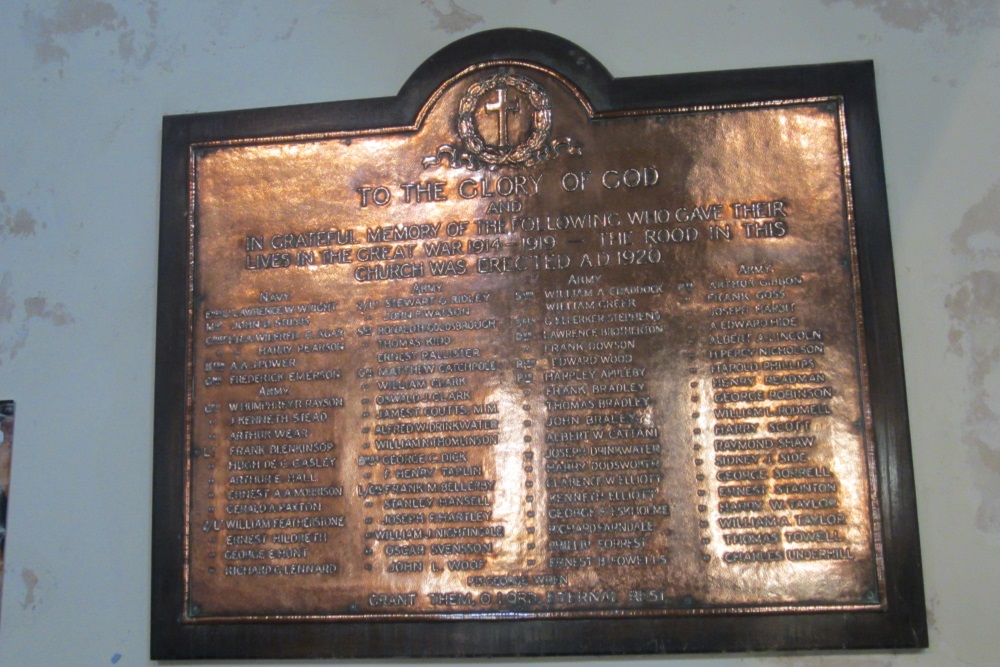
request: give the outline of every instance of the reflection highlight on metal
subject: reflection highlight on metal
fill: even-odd
[[[416,128],[206,144],[192,151],[192,256],[186,590],[187,620],[601,616],[877,609],[883,604],[880,549],[873,535],[874,480],[842,112],[837,98],[677,110],[635,110],[596,120],[578,92],[550,72],[516,62],[467,69],[432,96]]]

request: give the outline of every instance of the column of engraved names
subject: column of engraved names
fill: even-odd
[[[192,561],[208,560],[208,575],[243,576],[334,574],[339,567],[329,548],[332,533],[346,526],[342,503],[343,490],[337,471],[337,445],[331,433],[337,410],[343,407],[339,362],[346,347],[343,331],[336,326],[337,304],[333,301],[296,300],[294,293],[260,291],[257,303],[222,307],[206,306],[200,311],[206,333],[197,356],[194,438],[211,444],[192,452],[192,508],[198,508],[205,499],[207,520],[192,527],[208,535],[207,548],[192,550]]]
[[[442,280],[408,284],[406,293],[369,302],[369,309],[374,315],[372,372],[368,383],[373,395],[367,429],[370,443],[356,459],[366,481],[357,489],[369,511],[365,533],[366,555],[372,556],[379,571],[399,579],[424,573],[460,573],[481,571],[497,551],[505,529],[493,514],[496,478],[491,456],[499,441],[499,407],[477,390],[489,376],[502,370],[490,343],[501,323],[491,310],[494,292],[466,290],[462,280]],[[430,605],[470,602],[434,592],[427,594]]]
[[[569,572],[591,567],[605,571],[665,565],[664,523],[670,512],[663,487],[661,431],[652,420],[653,389],[642,350],[655,347],[665,332],[661,313],[653,309],[653,296],[662,293],[662,285],[613,284],[608,275],[573,275],[558,286],[545,289],[544,370],[545,419],[544,458],[548,564],[551,570]],[[623,603],[627,592],[608,592]]]
[[[781,264],[738,264],[731,275],[709,283],[706,295],[710,325],[708,356],[711,364],[713,459],[718,496],[716,527],[725,563],[778,563],[802,560],[849,560],[853,557],[841,531],[847,522],[845,513],[839,512],[838,481],[835,468],[829,463],[831,445],[823,438],[833,414],[834,388],[824,366],[826,347],[823,330],[801,314],[811,295],[806,277]]]

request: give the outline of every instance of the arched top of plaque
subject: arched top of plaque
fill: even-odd
[[[424,168],[444,166],[474,170],[529,167],[562,154],[582,155],[584,147],[571,137],[554,133],[553,108],[549,87],[554,82],[568,91],[588,117],[595,117],[591,95],[604,102],[613,77],[595,58],[569,41],[548,33],[522,29],[499,29],[472,35],[447,46],[424,62],[403,86],[397,98],[397,108],[403,116],[399,121],[415,129],[423,125],[435,106],[452,86],[461,86],[461,95],[446,112],[453,116],[454,141],[440,145],[435,154],[426,156],[423,161]]]
[[[402,106],[412,108],[413,118],[443,83],[471,67],[492,63],[530,63],[542,69],[557,73],[577,88],[583,96],[582,102],[589,108],[605,109],[609,106],[608,91],[614,79],[609,71],[589,53],[568,40],[546,32],[525,29],[505,28],[473,34],[444,47],[420,65],[402,87],[398,96]]]

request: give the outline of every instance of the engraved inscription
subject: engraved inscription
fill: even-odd
[[[548,72],[507,64],[460,75],[432,98],[418,129],[214,144],[193,149],[192,263],[186,613],[188,621],[290,617],[349,619],[359,616],[441,618],[572,615],[713,613],[735,609],[868,608],[879,605],[880,553],[873,535],[871,451],[853,248],[839,101],[831,99],[679,112],[663,109],[615,118],[593,118],[573,93]]]

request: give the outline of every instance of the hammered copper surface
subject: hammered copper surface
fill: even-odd
[[[871,453],[841,108],[837,99],[779,101],[739,108],[640,111],[594,119],[580,96],[548,71],[510,64],[473,69],[445,84],[413,128],[199,146],[192,151],[192,257],[187,566],[188,619],[426,617],[664,614],[875,608],[881,606],[880,557],[874,536]]]

